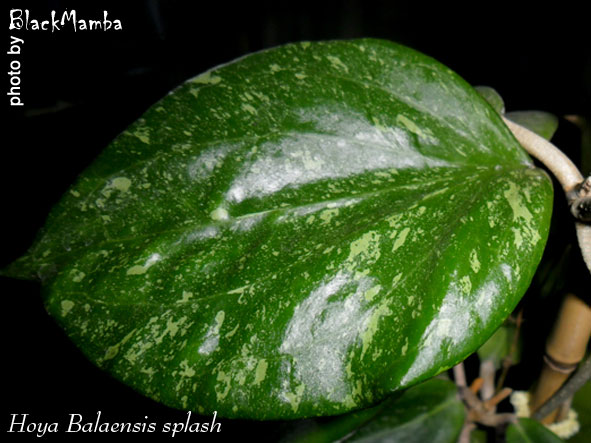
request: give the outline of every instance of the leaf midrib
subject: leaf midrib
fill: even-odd
[[[107,238],[90,246],[93,248],[98,248],[104,245],[115,243],[120,243],[135,240],[154,238],[166,234],[185,231],[190,228],[193,230],[202,228],[228,226],[230,221],[236,220],[238,221],[259,216],[263,214],[276,212],[279,213],[286,213],[297,209],[317,206],[324,203],[328,204],[356,198],[364,199],[364,198],[407,188],[414,188],[419,184],[424,184],[429,186],[448,181],[453,181],[454,177],[448,177],[438,180],[424,180],[419,183],[414,183],[409,185],[391,186],[372,191],[356,194],[352,194],[334,199],[330,199],[312,202],[302,205],[295,205],[275,208],[244,214],[234,217],[229,221],[224,221],[214,222],[202,225],[184,225],[173,228],[127,237]],[[56,263],[54,262],[63,256],[77,256],[80,251],[88,250],[89,245],[77,249],[68,251],[58,254],[50,254],[41,261],[33,260],[39,266]],[[499,170],[492,168],[485,169],[480,167],[474,166],[474,168],[465,168],[475,170],[474,174],[462,177],[466,181],[482,176],[493,175],[501,175],[500,172],[504,172],[512,170],[519,170],[522,168],[515,168]],[[464,184],[459,182],[451,185],[451,187]],[[449,169],[456,169],[454,166]]]

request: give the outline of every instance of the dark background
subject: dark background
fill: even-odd
[[[508,110],[539,109],[560,115],[573,114],[591,116],[591,34],[587,15],[574,7],[549,6],[521,7],[490,2],[476,9],[394,1],[373,3],[359,0],[316,2],[195,2],[143,0],[111,2],[9,1],[2,4],[6,51],[10,34],[25,40],[21,55],[16,57],[21,63],[22,108],[10,107],[8,97],[4,98],[5,117],[0,162],[1,217],[0,268],[20,256],[31,244],[47,213],[78,175],[109,142],[173,87],[205,70],[245,54],[292,41],[373,37],[393,40],[430,55],[460,74],[471,84],[492,86],[503,96]],[[38,284],[0,278],[2,325],[2,438],[35,439],[32,435],[6,434],[12,413],[29,413],[29,421],[58,422],[63,430],[69,413],[81,413],[88,420],[93,420],[101,409],[104,421],[157,421],[160,427],[165,421],[185,421],[185,413],[168,409],[140,396],[92,366],[68,340],[44,311]],[[110,19],[121,19],[124,31],[73,32],[70,26],[58,32],[8,31],[10,8],[29,8],[32,18],[48,19],[51,10],[77,9],[79,18],[98,19],[106,8]],[[550,269],[562,258],[562,266],[577,268],[576,259],[562,257],[571,229],[555,223],[547,257]],[[579,131],[563,119],[556,142],[579,162]],[[224,422],[224,434],[261,431],[252,425],[244,432],[238,424]],[[2,91],[9,90],[8,64],[13,56],[5,56]],[[574,284],[590,292],[587,280],[574,279]],[[544,287],[545,276],[537,277],[537,287]],[[258,434],[255,438],[272,437]]]

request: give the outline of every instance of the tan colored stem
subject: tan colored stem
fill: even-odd
[[[588,268],[591,273],[591,225],[588,225],[581,223],[576,222],[576,229],[579,245],[582,252],[583,258]]]
[[[474,394],[477,394],[481,387],[482,387],[483,383],[484,380],[482,378],[478,377],[473,381],[469,388]]]
[[[461,362],[456,365],[453,368],[454,379],[456,386],[461,387],[466,387],[467,383],[464,369],[463,362]]]
[[[491,360],[486,360],[481,363],[480,368],[480,376],[483,380],[483,384],[480,391],[480,395],[483,401],[490,400],[488,399],[492,398],[495,392],[494,380],[495,372],[494,362]]]
[[[505,123],[522,146],[527,152],[545,165],[555,176],[560,183],[568,197],[583,181],[583,176],[571,160],[553,144],[529,130],[503,117]],[[591,225],[576,222],[577,235],[582,255],[588,269],[591,273]]]
[[[515,123],[504,117],[502,117],[505,123],[526,151],[544,164],[556,177],[566,192],[571,190],[583,181],[583,177],[579,170],[569,158],[553,144],[529,130]]]
[[[540,378],[532,394],[530,402],[530,409],[534,412],[544,404],[564,383],[575,369],[584,356],[591,332],[591,308],[584,302],[573,294],[567,294],[563,303],[553,330],[546,343],[546,355],[544,359],[544,364]],[[541,421],[547,424],[553,422],[559,411],[555,409]]]
[[[579,367],[572,377],[542,406],[534,413],[531,417],[539,421],[551,412],[565,402],[569,401],[578,390],[588,382],[591,381],[591,356],[589,356]]]
[[[470,443],[471,441],[471,433],[475,428],[476,430],[476,426],[473,422],[467,421],[466,421],[463,426],[460,435],[458,439],[458,443]]]
[[[564,300],[552,332],[547,341],[546,348],[547,355],[556,362],[562,365],[576,365],[582,360],[585,355],[586,348],[591,332],[591,308],[581,299],[573,294],[568,294]]]
[[[484,404],[485,409],[489,410],[493,410],[496,406],[498,404],[503,400],[509,396],[513,391],[511,388],[505,387],[498,393],[494,395],[491,399],[487,400]]]
[[[530,409],[534,411],[544,404],[564,383],[570,375],[570,372],[559,372],[548,366],[545,361],[542,371],[535,389],[530,401]],[[557,408],[542,419],[542,423],[548,424],[554,422],[558,412]]]

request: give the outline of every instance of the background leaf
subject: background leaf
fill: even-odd
[[[495,112],[457,75],[428,57],[401,46],[376,39],[290,45],[250,55],[192,79],[161,100],[109,146],[54,208],[41,235],[27,254],[4,272],[22,278],[38,278],[43,282],[46,308],[92,361],[137,390],[167,405],[230,417],[287,418],[335,414],[374,404],[391,392],[418,383],[454,365],[479,347],[509,314],[526,289],[541,256],[548,229],[552,192],[548,177],[533,166]]]
[[[591,382],[588,382],[576,393],[573,399],[572,408],[577,412],[580,429],[578,433],[568,439],[568,443],[585,443],[591,441]]]
[[[525,127],[548,140],[550,140],[558,128],[558,119],[555,115],[541,111],[513,111],[505,114],[508,119]]]
[[[471,431],[470,436],[470,443],[487,443],[488,439],[487,432],[478,428]]]
[[[496,369],[500,368],[504,358],[509,355],[513,341],[516,327],[513,325],[503,325],[478,349],[477,353],[481,360],[492,360]],[[513,355],[511,354],[512,364],[519,364],[520,353],[519,352],[520,346],[518,345]]]
[[[563,441],[561,439],[539,422],[535,420],[527,418],[520,418],[517,422],[509,425],[507,429],[506,438],[507,443],[559,443]]]
[[[294,429],[292,436],[284,441],[291,443],[300,442],[321,443],[337,441],[348,442],[371,442],[390,441],[411,442],[455,443],[460,433],[465,417],[465,408],[457,396],[456,386],[449,381],[433,379],[405,391],[400,395],[389,398],[374,408],[352,413],[323,422],[310,420],[299,425],[300,429]]]
[[[491,87],[485,86],[475,86],[474,88],[493,108],[496,111],[501,115],[505,113],[505,105],[503,99],[497,91]]]

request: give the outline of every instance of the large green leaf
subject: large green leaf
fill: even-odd
[[[547,235],[552,195],[550,179],[534,166],[497,115],[470,86],[450,70],[426,56],[390,42],[373,40],[294,44],[254,54],[191,79],[155,105],[105,150],[53,209],[42,233],[28,253],[4,273],[43,281],[46,307],[90,360],[144,394],[172,406],[231,417],[284,418],[337,414],[373,404],[391,392],[417,383],[454,365],[480,346],[512,310],[528,286],[541,255]]]
[[[527,418],[521,418],[515,423],[513,423],[508,426],[506,436],[507,443],[560,443],[564,441],[539,422],[535,420]]]
[[[375,407],[357,412],[353,412],[327,421],[311,420],[299,423],[289,436],[284,439],[285,443],[304,442],[308,443],[353,442],[379,442],[383,441],[417,443],[428,441],[432,443],[455,443],[461,431],[465,417],[465,408],[458,396],[456,386],[449,381],[433,379],[403,392],[401,396],[393,396]]]

